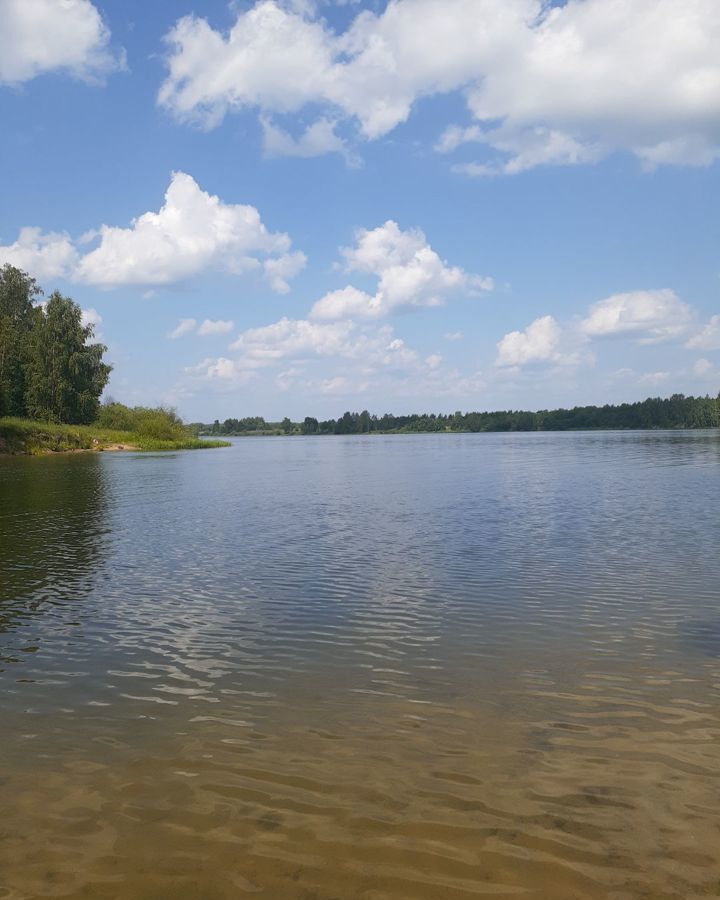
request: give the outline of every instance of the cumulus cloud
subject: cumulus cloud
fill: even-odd
[[[442,305],[450,294],[460,291],[487,291],[493,288],[492,279],[469,274],[444,262],[429,244],[423,232],[418,229],[401,230],[396,222],[389,220],[376,229],[358,231],[356,246],[342,250],[346,265],[346,271],[370,275],[378,279],[377,291],[372,295],[351,286],[329,293],[316,302],[310,313],[312,319],[329,320],[352,316],[370,318],[380,317],[398,308],[433,306]]]
[[[519,367],[532,364],[575,364],[583,361],[592,362],[594,358],[586,349],[591,341],[615,336],[632,338],[639,345],[650,345],[681,337],[686,333],[694,318],[693,309],[669,289],[630,292],[612,295],[591,305],[585,317],[560,324],[551,314],[538,318],[523,331],[517,330],[506,334],[497,345],[497,365],[501,367]],[[686,343],[687,347],[708,346],[697,342],[704,339],[712,341],[714,318],[720,327],[720,317],[714,317],[706,328]],[[630,373],[630,369],[620,369],[615,376]],[[659,381],[658,373],[651,373],[648,377]]]
[[[231,390],[235,387],[253,380],[256,376],[254,372],[241,365],[237,361],[224,357],[214,358],[208,357],[197,364],[184,368],[184,373],[195,381],[201,381],[215,386],[222,390]]]
[[[255,365],[265,365],[284,358],[302,358],[310,356],[347,355],[351,346],[349,338],[354,326],[352,322],[316,323],[305,320],[294,320],[284,317],[270,325],[246,330],[231,344],[231,349],[241,352],[249,363]]]
[[[96,80],[107,74],[124,66],[124,55],[110,50],[110,34],[97,9],[89,0],[1,0],[0,5],[0,84],[19,84],[46,72],[61,70],[83,80]]]
[[[447,152],[469,140],[486,145],[489,158],[473,163],[475,174],[514,173],[542,164],[575,164],[591,162],[619,149],[632,152],[648,167],[664,164],[707,165],[720,155],[720,5],[714,0],[570,0],[559,6],[541,0],[396,0],[377,13],[361,10],[344,33],[335,32],[316,14],[315,6],[261,0],[239,12],[228,32],[213,29],[206,20],[192,15],[180,19],[166,36],[168,73],[158,100],[179,119],[215,127],[229,111],[250,107],[266,115],[295,112],[312,103],[355,121],[366,140],[382,137],[407,119],[419,98],[463,89],[473,121],[444,134],[438,148]],[[279,144],[302,154],[323,141],[291,142],[278,137]],[[326,131],[327,150],[338,149]]]
[[[613,295],[594,304],[590,309],[589,315],[579,324],[581,332],[591,338],[618,335],[635,335],[641,344],[656,343],[683,334],[692,320],[691,308],[679,299],[675,292],[669,289],[638,291]]]
[[[0,264],[8,261],[38,278],[60,277],[108,288],[131,284],[160,285],[176,282],[210,270],[239,274],[256,270],[264,274],[273,290],[283,294],[289,291],[289,281],[303,269],[307,259],[302,252],[292,249],[288,234],[269,232],[254,206],[224,203],[221,199],[202,190],[189,174],[174,172],[159,212],[145,212],[127,227],[107,226],[84,234],[75,242],[65,233],[43,233],[38,227],[23,228],[14,244],[0,246]],[[100,243],[84,255],[78,248],[94,240]]]
[[[215,320],[205,319],[199,327],[197,333],[200,336],[209,336],[226,334],[233,330],[234,326],[234,322],[230,320]]]
[[[562,363],[569,360],[560,350],[562,335],[562,329],[554,317],[547,315],[534,320],[524,331],[515,330],[505,335],[497,344],[497,365],[503,367],[515,367],[538,363]]]
[[[321,322],[283,318],[269,325],[243,331],[231,346],[236,357],[205,358],[198,365],[185,368],[185,375],[195,382],[222,392],[260,377],[262,371],[269,372],[275,389],[285,391],[293,385],[311,393],[347,395],[362,394],[368,389],[392,391],[395,395],[420,397],[435,396],[466,396],[485,385],[480,372],[468,377],[451,368],[447,368],[439,354],[423,356],[396,335],[391,326],[372,323],[359,324],[351,321]]]
[[[197,323],[196,319],[192,318],[181,318],[177,326],[168,333],[167,337],[172,340],[175,340],[186,335],[191,333],[195,330]]]
[[[77,264],[78,253],[69,235],[65,233],[43,233],[39,227],[25,227],[20,230],[18,238],[14,243],[0,247],[0,265],[9,264],[28,272],[37,279],[63,278],[68,276]]]
[[[278,293],[285,294],[290,291],[289,281],[297,275],[305,268],[307,257],[300,251],[295,251],[265,260],[263,264],[264,271],[272,289]]]
[[[714,315],[705,326],[688,340],[685,346],[691,349],[720,350],[720,315]]]
[[[190,277],[208,269],[222,270],[238,274],[260,268],[259,256],[267,256],[276,260],[286,257],[290,248],[290,239],[286,234],[268,232],[256,208],[248,205],[228,204],[202,190],[190,175],[175,171],[165,195],[165,203],[158,212],[146,212],[132,222],[129,228],[103,225],[100,230],[100,245],[81,259],[75,274],[77,279],[95,285],[110,287],[128,284],[166,284]]]
[[[335,131],[336,123],[325,117],[322,117],[307,127],[299,137],[295,138],[276,124],[267,116],[261,116],[261,122],[263,133],[263,149],[266,157],[288,157],[309,158],[324,155],[328,153],[340,153],[350,165],[355,165],[359,162],[348,150],[343,140]]]

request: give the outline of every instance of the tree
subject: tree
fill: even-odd
[[[286,416],[281,423],[281,427],[283,431],[286,435],[292,433],[294,427],[292,421]]]
[[[319,424],[317,419],[312,417],[306,417],[301,427],[302,434],[307,435],[317,434],[319,429]]]
[[[94,422],[99,410],[99,398],[107,383],[112,368],[101,360],[107,347],[98,343],[87,343],[94,335],[93,325],[82,325],[82,312],[79,306],[56,291],[50,297],[45,307],[36,310],[28,336],[24,363],[25,411],[30,417],[50,421],[79,424]]]
[[[25,273],[14,267],[7,264],[0,269],[0,415],[24,415],[25,376],[23,363],[27,347],[28,338],[34,319],[39,313],[33,305],[34,300],[42,293],[35,280]]]

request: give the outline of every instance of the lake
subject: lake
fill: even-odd
[[[687,432],[444,435],[238,439],[229,449],[172,454],[103,453],[0,460],[0,900],[49,897],[100,900],[232,900],[249,895],[270,900],[454,900],[519,896],[533,900],[683,900],[720,895],[720,432]]]

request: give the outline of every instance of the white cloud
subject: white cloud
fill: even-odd
[[[685,346],[691,349],[720,350],[720,315],[714,315],[702,329],[688,340]]]
[[[69,236],[65,233],[42,233],[41,229],[34,227],[25,227],[20,230],[17,240],[12,244],[0,247],[0,265],[7,263],[27,272],[37,279],[50,278],[65,278],[73,271],[78,259],[78,254]]]
[[[306,255],[300,251],[294,251],[275,258],[265,260],[263,267],[271,288],[278,293],[285,294],[291,290],[288,282],[303,270],[307,261]]]
[[[562,363],[566,359],[560,351],[562,331],[557,321],[550,314],[533,321],[524,331],[514,331],[505,335],[497,344],[497,365],[503,367],[514,367],[537,363]]]
[[[451,341],[455,342],[463,339],[464,335],[462,331],[456,331],[454,332],[446,332],[444,335],[445,340]]]
[[[97,9],[89,0],[0,0],[0,84],[18,84],[29,80],[45,72],[63,70],[80,79],[95,80],[113,71],[124,67],[124,54],[113,54],[109,47],[110,34]]]
[[[462,145],[468,143],[485,143],[484,133],[481,127],[477,125],[465,127],[454,125],[450,125],[446,129],[437,142],[434,149],[439,153],[448,153],[452,152]]]
[[[591,338],[618,335],[635,335],[641,344],[655,343],[683,334],[692,320],[692,313],[689,306],[678,298],[674,291],[667,289],[640,291],[617,294],[600,301],[591,306],[589,314],[580,324],[580,331]]]
[[[705,358],[700,358],[693,364],[693,371],[695,375],[702,377],[709,375],[713,371],[714,367],[712,362]]]
[[[229,320],[213,320],[205,319],[199,327],[196,333],[200,336],[205,336],[226,334],[233,330],[234,326],[234,322]]]
[[[192,378],[216,385],[225,391],[241,384],[247,383],[256,377],[254,373],[231,359],[223,357],[217,358],[206,358],[194,366],[186,367],[184,372]]]
[[[288,234],[269,232],[254,206],[227,203],[201,189],[190,175],[175,171],[165,194],[165,203],[158,212],[145,212],[125,228],[106,225],[82,235],[75,244],[66,233],[43,234],[39,228],[22,228],[15,243],[0,247],[0,263],[9,262],[39,278],[61,277],[106,288],[129,284],[162,285],[176,282],[212,270],[241,274],[256,270],[263,273],[274,291],[286,294],[289,290],[289,281],[305,267],[307,257],[300,251],[293,251]],[[82,255],[77,247],[99,239],[99,246]]]
[[[644,384],[648,384],[653,386],[665,382],[670,377],[670,373],[666,371],[656,371],[658,372],[646,373],[640,376],[639,381]]]
[[[350,285],[344,288],[330,292],[315,303],[310,314],[311,318],[329,320],[355,316],[362,317],[374,317],[382,315],[384,311],[377,295],[371,295]]]
[[[468,274],[458,267],[448,266],[430,246],[423,232],[418,229],[401,230],[395,221],[389,220],[378,228],[358,231],[356,247],[342,249],[347,271],[373,275],[378,279],[377,291],[373,296],[352,286],[329,293],[314,304],[310,318],[327,320],[352,316],[371,318],[383,316],[398,308],[442,305],[449,294],[460,291],[487,291],[493,288],[492,279]]]
[[[240,353],[238,363],[247,368],[260,368],[285,360],[296,361],[330,357],[346,360],[353,360],[368,372],[379,368],[393,368],[402,367],[415,363],[418,354],[396,336],[390,326],[371,326],[361,328],[350,320],[330,322],[316,322],[303,319],[294,320],[284,317],[275,323],[257,328],[248,329],[239,335],[229,348]]]
[[[104,319],[95,308],[90,307],[81,309],[81,322],[84,327],[92,326],[93,330],[92,338],[98,340],[102,339],[100,328]]]
[[[347,355],[351,346],[349,336],[354,327],[353,322],[315,323],[304,320],[292,320],[284,317],[271,325],[245,330],[230,347],[234,350],[241,351],[250,364],[265,365],[284,358],[304,358],[310,356]]]
[[[177,326],[166,335],[169,339],[174,340],[193,332],[195,330],[197,323],[196,319],[192,318],[181,318]]]
[[[349,164],[357,164],[358,160],[349,153],[343,140],[335,131],[336,123],[327,118],[322,117],[307,127],[298,139],[274,124],[268,116],[261,116],[261,122],[263,133],[263,150],[267,157],[288,157],[309,158],[331,153],[340,153]]]
[[[238,274],[259,268],[261,263],[257,256],[269,256],[275,259],[287,257],[291,242],[286,234],[268,232],[256,208],[248,205],[225,204],[219,197],[203,192],[191,176],[181,172],[174,172],[165,195],[165,203],[158,212],[147,212],[134,220],[129,228],[103,225],[100,231],[100,245],[82,258],[75,273],[76,279],[92,284],[107,287],[129,284],[167,284],[187,278],[209,269],[222,270]]]
[[[572,0],[551,7],[545,0],[395,0],[377,14],[361,10],[346,32],[338,34],[313,14],[313,4],[298,8],[270,0],[261,0],[239,13],[227,34],[213,29],[206,20],[191,15],[179,20],[168,35],[168,73],[158,101],[180,119],[215,127],[228,111],[251,106],[266,114],[294,112],[315,103],[356,121],[365,139],[379,138],[407,119],[418,98],[463,89],[475,121],[441,137],[440,149],[449,151],[468,139],[487,144],[490,159],[474,163],[476,173],[518,172],[539,164],[573,164],[592,161],[616,150],[629,150],[650,167],[661,164],[707,165],[720,154],[720,5],[716,0]]]

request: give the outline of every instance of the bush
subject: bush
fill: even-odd
[[[142,437],[150,438],[154,440],[165,440],[172,441],[181,440],[188,437],[188,432],[174,409],[159,407],[154,409],[141,407],[137,407],[133,411],[135,415],[135,424],[132,430]]]
[[[163,407],[152,408],[144,407],[137,407],[131,408],[116,402],[110,401],[102,405],[97,422],[100,427],[131,432],[140,437],[158,441],[175,441],[187,439],[190,433],[174,409]]]
[[[97,425],[103,428],[126,431],[130,431],[134,430],[135,420],[134,411],[122,404],[113,401],[109,401],[101,405],[97,419]]]

